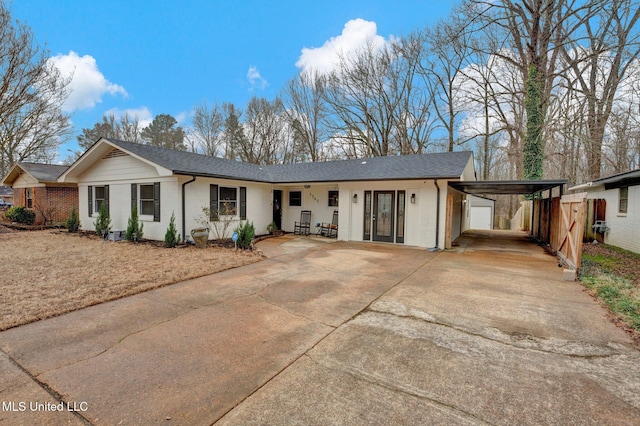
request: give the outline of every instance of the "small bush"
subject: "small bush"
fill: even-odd
[[[97,235],[101,236],[105,240],[108,234],[111,229],[111,220],[107,212],[105,203],[102,203],[100,209],[98,218],[94,224]]]
[[[170,248],[176,247],[180,241],[180,233],[179,235],[175,226],[175,215],[173,212],[165,235],[164,242],[165,247]]]
[[[143,236],[143,223],[139,222],[137,208],[133,207],[131,216],[128,221],[127,229],[125,235],[126,240],[134,242],[137,242],[141,240]]]
[[[247,249],[251,248],[252,241],[255,234],[255,230],[254,226],[252,222],[244,222],[239,225],[234,231],[238,234],[238,239],[236,242],[237,247],[243,249]]]
[[[36,214],[33,210],[26,208],[22,206],[16,206],[8,209],[5,213],[6,218],[14,222],[30,225],[34,223]]]
[[[67,219],[66,224],[66,228],[67,228],[69,232],[78,232],[80,225],[79,215],[77,210],[74,206],[71,212],[71,216]]]

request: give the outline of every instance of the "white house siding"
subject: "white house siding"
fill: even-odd
[[[131,184],[152,184],[160,181],[160,222],[154,222],[152,216],[140,216],[140,220],[144,225],[144,238],[156,240],[163,240],[172,213],[175,208],[176,220],[176,225],[179,229],[181,217],[179,203],[179,186],[176,177],[141,178],[115,182],[111,181],[99,181],[83,182],[78,185],[79,194],[79,213],[82,230],[94,230],[94,226],[98,213],[94,211],[92,215],[88,216],[88,187],[109,185],[109,212],[113,231],[122,231],[126,230],[131,213]]]
[[[177,186],[177,178],[171,175],[165,176],[160,176],[157,169],[140,160],[128,155],[110,158],[104,158],[95,162],[92,167],[78,176],[79,204],[79,213],[82,230],[93,230],[95,221],[98,215],[95,210],[90,217],[88,213],[88,187],[109,185],[109,208],[112,230],[117,231],[122,231],[126,230],[131,213],[131,184],[152,184],[160,181],[160,222],[154,222],[152,217],[140,216],[140,220],[144,225],[144,238],[159,240],[163,240],[173,207],[173,203],[178,199]],[[179,218],[179,208],[175,215]]]
[[[135,157],[128,155],[109,158],[104,158],[95,162],[89,169],[80,175],[80,179],[84,182],[91,181],[102,182],[128,180],[132,180],[154,176],[159,176],[157,169],[151,165],[135,158]],[[169,175],[168,172],[163,175]]]
[[[437,193],[433,180],[425,180],[415,181],[404,181],[345,182],[340,184],[340,209],[338,238],[342,240],[363,241],[364,221],[364,191],[371,191],[373,196],[374,191],[395,191],[397,204],[397,191],[405,191],[406,196],[405,213],[405,231],[404,244],[412,246],[429,247],[435,246]],[[444,241],[444,227],[446,207],[446,182],[440,181],[441,191],[441,242]],[[416,195],[414,205],[410,202],[412,193]],[[357,195],[357,203],[353,202],[353,195]],[[397,222],[397,215],[393,216]],[[396,228],[394,224],[394,234]]]
[[[34,177],[27,173],[23,173],[16,178],[11,186],[15,189],[26,188],[40,187],[44,187],[47,185],[40,182]]]
[[[277,186],[273,188],[282,190],[282,229],[291,232],[294,230],[295,222],[300,221],[300,214],[302,210],[311,210],[311,233],[317,233],[316,224],[321,223],[331,223],[334,210],[338,210],[340,219],[340,213],[346,202],[342,199],[343,195],[338,184],[307,184],[308,188],[303,184],[292,186]],[[302,206],[289,206],[289,193],[292,191],[302,191]],[[329,206],[329,191],[335,191],[339,191],[339,207]],[[272,209],[268,212],[272,215]]]
[[[185,226],[188,237],[191,229],[198,228],[203,225],[198,221],[204,217],[202,209],[210,207],[210,185],[214,184],[223,187],[238,188],[238,206],[239,210],[239,187],[247,187],[246,207],[247,221],[253,222],[257,235],[267,233],[267,226],[272,220],[272,202],[271,185],[269,184],[232,180],[197,177],[195,181],[185,185],[185,215],[186,221]],[[234,230],[240,222],[239,216],[235,216],[231,221],[224,237],[230,238]],[[190,176],[181,176],[178,187],[181,192],[182,183],[192,180]],[[217,237],[211,223],[212,231],[210,235],[211,240]],[[178,217],[178,211],[182,208],[178,201],[176,207],[176,217]],[[180,230],[183,222],[176,222]]]
[[[629,250],[640,253],[640,185],[628,186],[628,206],[626,215],[618,213],[619,189],[613,189],[588,192],[588,198],[599,199],[606,199],[606,220],[610,231],[605,234],[605,243],[613,245]]]

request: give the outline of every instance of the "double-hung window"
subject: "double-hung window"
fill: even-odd
[[[154,188],[153,184],[142,184],[138,186],[140,191],[139,202],[139,208],[138,210],[140,215],[154,215]]]
[[[136,207],[138,215],[143,219],[150,221],[152,217],[154,222],[160,222],[160,182],[153,182],[155,183],[143,184],[131,184],[131,211]]]
[[[104,185],[102,186],[88,186],[88,210],[89,216],[92,216],[100,211],[103,205],[104,205],[108,215],[109,213],[109,185]]]
[[[26,188],[25,190],[25,194],[26,208],[33,208],[33,200],[32,189],[30,188]]]
[[[628,205],[628,187],[622,187],[620,188],[619,189],[619,198],[618,213],[621,214],[625,214],[627,213]]]
[[[222,185],[219,189],[219,211],[218,209],[220,215],[233,216],[237,215],[237,188],[227,187],[222,187]]]
[[[210,221],[218,221],[220,216],[239,216],[239,220],[246,220],[246,187],[228,187],[212,184],[210,186]]]
[[[103,186],[96,186],[95,189],[95,211],[98,212],[101,210],[103,204],[105,204],[105,198],[106,194],[105,187]]]

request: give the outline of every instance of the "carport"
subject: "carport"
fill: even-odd
[[[568,183],[568,179],[556,179],[554,180],[520,180],[470,181],[450,182],[449,186],[458,191],[473,195],[525,195],[535,201],[532,203],[530,235],[537,240],[550,246],[554,252],[558,250],[560,240],[557,238],[559,231],[558,226],[561,222],[560,201],[563,195],[563,187]],[[552,197],[554,188],[558,188],[558,194],[557,198]],[[543,198],[546,192],[548,197]]]

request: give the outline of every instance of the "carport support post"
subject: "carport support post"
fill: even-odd
[[[538,217],[537,236],[537,240],[540,241],[542,240],[541,235],[541,228],[542,222],[541,224],[542,214],[542,191],[541,191],[537,194],[539,194],[539,198],[540,200]]]
[[[549,194],[548,215],[548,227],[547,225],[548,231],[548,239],[547,243],[550,247],[551,245],[551,229],[552,215],[552,196],[553,188],[549,188]]]
[[[533,230],[534,223],[533,223],[535,216],[535,193],[532,193],[531,196],[532,205],[531,208],[530,231],[530,236],[533,237],[534,235],[534,228]]]

